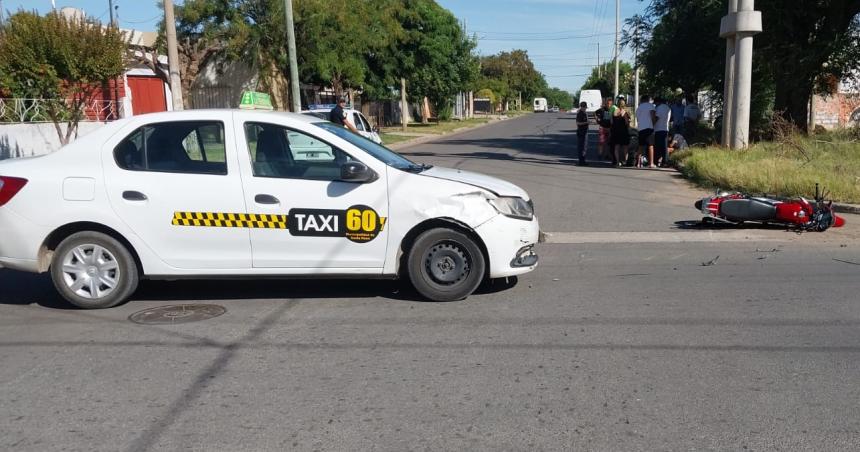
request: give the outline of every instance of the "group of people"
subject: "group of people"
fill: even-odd
[[[663,96],[657,96],[652,100],[650,96],[643,95],[635,112],[636,123],[638,130],[638,141],[633,162],[628,163],[631,140],[630,129],[632,117],[627,107],[625,97],[619,96],[616,104],[611,97],[605,99],[603,105],[593,113],[598,126],[598,144],[601,157],[612,161],[613,166],[621,167],[626,165],[652,168],[669,166],[669,154],[675,149],[687,148],[687,144],[682,132],[693,131],[701,116],[698,106],[690,99],[685,106],[678,98],[671,106]],[[588,125],[587,104],[582,101],[576,114],[579,165],[587,165],[586,157]]]

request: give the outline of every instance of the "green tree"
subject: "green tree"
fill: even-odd
[[[96,20],[69,19],[57,13],[40,16],[36,13],[22,10],[12,15],[0,29],[0,96],[43,100],[46,113],[52,120],[61,143],[66,145],[77,132],[78,124],[83,117],[86,106],[91,105],[101,87],[124,72],[127,42],[116,27],[105,27]]]
[[[583,85],[581,89],[599,89],[604,97],[611,97],[614,93],[614,62],[607,62],[598,67],[593,68],[592,72]],[[628,62],[621,61],[619,64],[619,94],[633,94],[634,90],[634,79],[632,66]]]
[[[501,102],[506,103],[518,98],[529,99],[544,95],[548,87],[544,77],[540,72],[536,70],[533,63],[525,50],[514,50],[509,52],[503,51],[495,55],[483,57],[481,61],[481,70],[482,80],[498,80],[507,88],[502,91],[495,91],[502,97]]]
[[[571,110],[573,103],[573,95],[565,90],[553,87],[554,88],[549,88],[544,91],[543,95],[547,100],[549,106],[557,106],[563,109]]]
[[[454,94],[472,87],[478,76],[478,62],[473,53],[477,42],[466,35],[459,22],[455,16],[432,0],[402,0],[403,7],[396,11],[398,22],[403,31],[402,39],[393,43],[394,47],[389,49],[388,59],[398,62],[394,72],[396,78],[404,77],[407,81],[407,91],[414,100],[421,100],[426,96],[438,111],[448,108]]]
[[[813,91],[821,93],[834,90],[835,81],[851,76],[860,55],[860,22],[856,19],[860,9],[859,0],[758,0],[755,7],[762,12],[764,31],[756,36],[753,66],[753,114],[763,115],[771,107],[802,129],[806,129],[809,97]],[[727,0],[653,0],[648,11],[657,24],[643,60],[653,78],[666,86],[679,87],[689,94],[707,88],[721,93],[723,86],[725,41],[717,36],[720,20],[727,12]]]

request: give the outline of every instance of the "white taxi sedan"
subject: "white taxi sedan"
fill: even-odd
[[[85,308],[103,308],[117,305],[132,296],[141,277],[155,279],[276,276],[319,277],[408,277],[419,293],[430,300],[447,301],[467,298],[485,278],[501,278],[527,273],[537,266],[538,221],[527,193],[511,183],[475,173],[420,165],[332,123],[303,115],[262,111],[198,110],[137,116],[110,123],[50,155],[0,162],[0,266],[30,272],[49,272],[57,291],[72,304]],[[313,148],[313,159],[301,154]]]

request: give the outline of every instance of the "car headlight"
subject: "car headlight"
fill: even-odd
[[[531,202],[519,197],[499,197],[499,198],[488,200],[498,212],[506,216],[513,218],[525,220],[532,220],[534,213],[533,205]]]

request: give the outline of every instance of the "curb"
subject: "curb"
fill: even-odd
[[[497,123],[511,119],[513,119],[509,117],[498,119],[492,119],[486,123],[473,126],[468,126],[455,129],[446,133],[429,135],[429,136],[418,137],[414,139],[403,141],[387,146],[389,149],[398,150],[412,146],[434,141],[446,137],[448,137]]]
[[[860,214],[860,205],[847,204],[837,203],[833,203],[833,210],[839,213]]]

